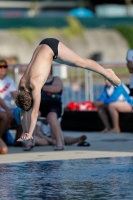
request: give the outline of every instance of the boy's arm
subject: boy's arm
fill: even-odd
[[[35,128],[38,116],[39,109],[40,105],[41,93],[40,89],[36,87],[35,86],[33,90],[32,90],[33,106],[28,112],[24,111],[21,108],[21,119],[23,131],[23,134],[21,138],[17,140],[19,141],[31,139]]]
[[[29,135],[32,135],[35,128],[38,116],[40,104],[41,96],[41,88],[34,87],[34,89],[32,91],[33,105],[30,117],[30,124],[29,131]]]

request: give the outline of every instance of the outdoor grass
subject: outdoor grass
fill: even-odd
[[[129,26],[121,25],[117,27],[116,28],[116,29],[127,41],[130,48],[133,48],[133,26]]]
[[[49,35],[53,36],[59,33],[63,36],[69,40],[76,36],[80,36],[80,38],[84,39],[83,34],[84,28],[81,24],[78,19],[71,17],[67,17],[66,19],[68,23],[68,26],[61,28],[60,29],[52,27],[50,28],[30,28],[32,27],[26,28],[21,28],[9,29],[9,30],[12,34],[16,34],[17,35],[21,38],[26,40],[29,44],[33,44],[37,37],[38,38],[43,37],[43,35]]]

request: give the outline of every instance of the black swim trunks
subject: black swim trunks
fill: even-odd
[[[54,38],[47,38],[43,40],[42,40],[39,45],[44,44],[48,45],[52,50],[54,53],[53,59],[56,59],[58,55],[58,48],[59,40],[58,40]]]

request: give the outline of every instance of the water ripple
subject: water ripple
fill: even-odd
[[[108,200],[133,199],[133,157],[124,157],[120,158],[112,158],[92,159],[88,159],[56,161],[34,162],[3,164],[0,165],[0,199],[3,200],[43,200],[69,200],[73,199],[80,200],[87,200],[92,199],[97,200]]]

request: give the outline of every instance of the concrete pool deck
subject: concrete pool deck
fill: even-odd
[[[66,131],[62,131],[67,135],[77,137],[83,134],[86,134],[88,138],[87,141],[92,145],[89,147],[80,147],[75,144],[76,145],[66,146],[66,147],[64,151],[54,151],[52,146],[35,147],[29,151],[26,152],[22,150],[22,147],[9,147],[9,149],[8,154],[4,155],[0,155],[0,163],[24,162],[37,161],[61,160],[76,159],[100,158],[107,157],[118,157],[129,156],[133,156],[133,133],[126,133],[114,134],[112,133],[106,134],[95,132],[80,132]]]

